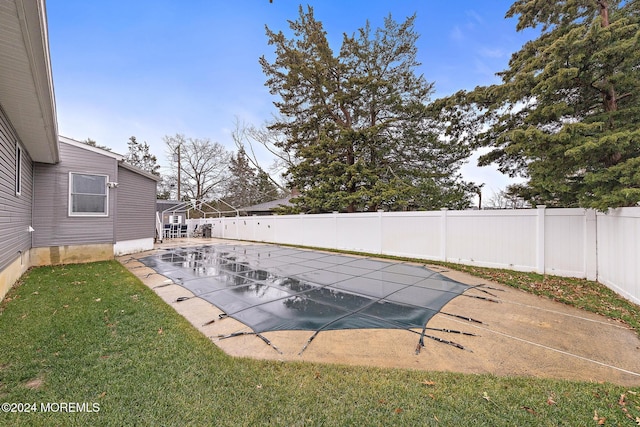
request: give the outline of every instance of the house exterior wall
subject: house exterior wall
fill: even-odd
[[[118,172],[117,160],[92,151],[80,148],[60,141],[60,162],[54,165],[35,163],[34,168],[35,185],[33,211],[33,247],[44,247],[115,243],[114,228],[116,211],[115,207],[116,199],[114,189],[108,189],[108,217],[93,217],[69,216],[69,172],[108,175],[108,181],[116,181]]]
[[[33,163],[26,150],[22,149],[21,176],[21,190],[20,195],[16,195],[15,187],[16,173],[16,143],[19,139],[0,105],[0,248],[0,300],[8,289],[29,265],[29,250],[31,246],[31,235],[28,230],[32,219]]]
[[[156,192],[156,181],[120,166],[118,166],[116,216],[116,243],[143,239],[150,239],[152,249],[155,232]]]

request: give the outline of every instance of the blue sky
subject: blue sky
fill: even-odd
[[[50,47],[60,135],[80,140],[93,139],[121,154],[127,151],[127,140],[133,135],[148,143],[162,165],[167,165],[163,136],[180,133],[193,138],[209,138],[234,150],[231,134],[235,119],[260,126],[275,110],[257,59],[262,55],[273,59],[273,48],[267,44],[264,27],[289,34],[287,20],[296,20],[300,2],[289,0],[163,0],[47,0],[47,9]],[[421,35],[418,45],[418,57],[422,64],[419,72],[435,85],[434,99],[465,89],[498,82],[495,73],[506,68],[511,54],[534,36],[531,32],[516,33],[516,19],[503,19],[511,0],[452,0],[447,2],[420,0],[319,0],[303,3],[313,6],[316,18],[322,22],[334,51],[339,49],[343,33],[352,34],[369,20],[373,28],[381,26],[384,18],[390,14],[400,23],[416,12],[416,30]],[[466,179],[486,184],[485,196],[504,187],[509,181],[493,168],[476,168],[473,159],[463,170]]]

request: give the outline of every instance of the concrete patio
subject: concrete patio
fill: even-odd
[[[219,319],[220,309],[197,297],[178,302],[180,297],[194,297],[190,292],[140,263],[138,259],[169,248],[229,243],[227,239],[193,239],[171,239],[159,245],[152,251],[120,257],[119,261],[225,352],[232,356],[289,361],[303,361],[471,373],[487,373],[502,376],[526,376],[615,383],[627,386],[640,386],[640,340],[635,332],[624,325],[606,318],[459,272],[444,270],[436,265],[429,267],[448,277],[469,285],[485,284],[491,287],[495,298],[474,288],[465,293],[498,301],[460,296],[450,301],[441,311],[479,320],[482,324],[442,314],[435,315],[428,323],[428,327],[456,330],[472,333],[478,336],[432,334],[463,345],[464,350],[425,338],[425,346],[417,353],[419,335],[404,330],[370,329],[322,331],[301,354],[313,331],[275,331],[262,334],[278,351],[255,335],[242,335],[222,340],[218,336],[253,331],[245,325],[231,318]],[[244,242],[233,241],[234,246]]]

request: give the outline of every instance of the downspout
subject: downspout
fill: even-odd
[[[34,163],[35,162],[31,161],[31,193],[30,216],[30,224],[33,229],[34,217],[33,217],[35,198],[35,172]],[[28,231],[30,235],[29,255],[29,259],[31,259],[31,254],[34,243],[33,232],[29,230]],[[31,267],[31,265],[28,266]]]
[[[107,207],[113,210],[113,223],[112,232],[113,234],[112,243],[115,249],[115,245],[117,242],[117,225],[118,227],[117,213],[118,209],[117,208],[118,204],[117,203],[117,187],[113,187],[107,186],[107,190],[113,194],[113,198],[108,199],[112,199],[111,206]],[[116,160],[115,176],[112,182],[119,182],[118,176],[119,166],[119,162],[120,161]],[[115,256],[115,250],[113,255]]]

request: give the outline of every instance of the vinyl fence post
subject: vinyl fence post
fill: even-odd
[[[537,273],[545,275],[545,215],[546,205],[537,205],[537,219],[536,223],[537,231],[536,245],[537,249],[536,255]]]
[[[338,250],[338,211],[334,211],[332,212],[333,216],[333,220],[332,224],[333,228],[333,248]]]
[[[380,209],[378,211],[377,209],[378,217],[378,252],[379,254],[383,254],[383,214],[384,210]]]
[[[441,225],[440,236],[441,234],[440,248],[441,260],[446,263],[447,259],[447,208],[441,208]]]
[[[589,280],[598,280],[597,257],[597,215],[595,209],[585,209],[584,236],[584,270],[585,278]]]

